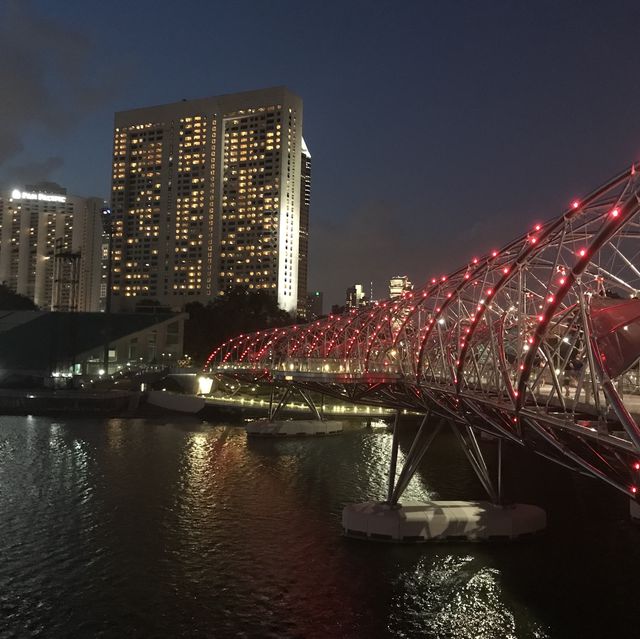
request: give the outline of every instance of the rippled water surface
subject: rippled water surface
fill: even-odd
[[[391,438],[383,427],[322,439],[248,441],[241,427],[186,419],[70,420],[0,417],[0,637],[367,637],[499,638],[520,637],[640,637],[637,607],[640,566],[640,531],[627,522],[625,500],[606,487],[508,448],[504,477],[509,496],[546,507],[551,525],[545,537],[524,544],[400,546],[349,540],[340,537],[340,512],[344,503],[384,497]],[[474,498],[484,495],[450,436],[437,440],[409,488],[407,497]],[[408,452],[408,431],[401,448]],[[487,444],[489,459],[496,452]]]

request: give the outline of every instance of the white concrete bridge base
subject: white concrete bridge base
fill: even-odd
[[[267,419],[261,419],[248,423],[246,426],[247,435],[252,436],[275,437],[318,436],[336,434],[341,433],[346,422],[331,420],[324,421],[314,420],[278,420],[270,421]]]
[[[465,541],[502,541],[527,537],[544,530],[546,526],[546,512],[541,508],[533,505],[521,504],[502,506],[483,501],[474,502],[460,501],[435,501],[424,503],[406,501],[394,507],[378,502],[368,502],[346,505],[342,514],[343,531],[346,536],[370,540],[394,542]]]

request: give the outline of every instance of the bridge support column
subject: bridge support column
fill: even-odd
[[[324,421],[320,411],[309,394],[304,390],[293,385],[288,385],[284,387],[284,393],[274,407],[274,402],[276,395],[277,386],[273,384],[271,389],[269,405],[269,421],[275,421],[287,407],[287,402],[293,394],[298,394],[309,409],[316,421]]]
[[[430,414],[428,412],[424,417],[417,433],[412,443],[411,447],[399,476],[394,486],[390,492],[388,499],[390,505],[395,506],[407,487],[419,464],[435,438],[440,431],[444,420],[440,420],[436,426],[432,430],[428,432],[427,424]]]
[[[502,443],[498,438],[497,478],[494,483],[472,427],[452,424],[452,428],[471,465],[492,501],[430,501],[426,503],[399,501],[428,449],[447,421],[441,418],[432,428],[428,425],[430,414],[426,414],[412,443],[400,473],[396,479],[400,414],[396,413],[392,443],[387,500],[383,502],[369,502],[345,505],[342,515],[343,531],[346,536],[381,541],[419,542],[434,541],[492,541],[507,540],[525,537],[541,531],[546,527],[546,514],[540,507],[524,504],[502,506]]]
[[[388,481],[387,501],[391,502],[393,492],[396,478],[396,472],[398,451],[399,439],[399,433],[400,411],[397,409],[395,416],[392,438],[392,447]]]
[[[278,402],[274,408],[274,401],[276,386],[272,386],[270,403],[269,412],[269,421],[273,422],[276,417],[280,412],[282,408],[286,405],[286,401],[291,393],[291,387],[286,385],[283,395]]]
[[[307,391],[292,384],[283,387],[273,383],[270,394],[268,418],[254,421],[247,424],[246,431],[249,436],[281,437],[290,436],[310,436],[336,434],[342,432],[346,422],[335,420],[325,420],[312,397]],[[312,419],[285,418],[284,411],[291,411],[289,403],[295,394],[299,397],[312,415]]]
[[[479,445],[475,434],[473,430],[469,425],[465,426],[467,437],[462,434],[461,429],[458,425],[452,423],[451,427],[471,465],[477,476],[494,504],[500,503],[500,490],[496,488],[490,474],[482,451]],[[499,456],[498,473],[501,473],[501,449],[499,449]],[[501,485],[501,480],[498,480],[497,484]]]

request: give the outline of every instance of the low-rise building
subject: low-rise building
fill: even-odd
[[[183,356],[183,336],[186,313],[102,313],[22,311],[0,312],[0,386],[15,386],[27,381],[36,385],[55,378],[96,377],[112,374],[127,368],[138,369],[151,366],[174,367]]]

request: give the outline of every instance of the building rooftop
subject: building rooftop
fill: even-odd
[[[102,347],[107,340],[111,343],[129,335],[148,330],[157,325],[169,322],[187,314],[163,313],[118,313],[110,314],[100,313],[24,311],[0,311],[0,372],[15,371],[41,371],[53,368],[56,363],[72,361],[83,354]]]

